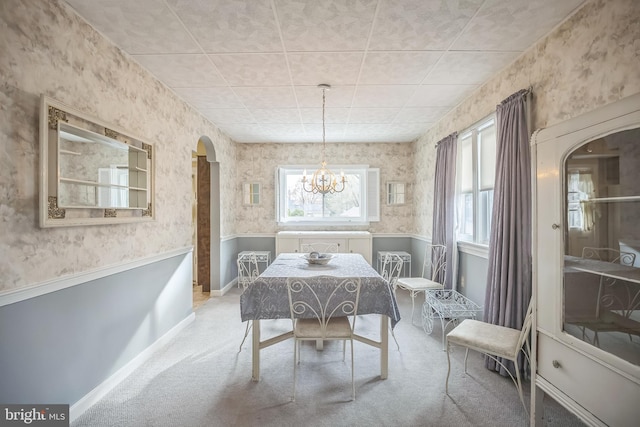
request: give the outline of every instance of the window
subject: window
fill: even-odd
[[[489,244],[493,203],[496,157],[496,137],[495,118],[491,116],[469,130],[462,133],[458,141],[457,196],[457,227],[458,239],[484,244]]]
[[[335,168],[345,173],[346,186],[343,192],[325,195],[308,193],[302,189],[302,178],[305,167],[286,166],[278,168],[277,177],[277,186],[278,222],[293,224],[297,223],[304,224],[314,223],[319,224],[365,224],[372,220],[369,216],[377,210],[371,206],[367,206],[368,197],[374,199],[375,205],[379,203],[377,194],[372,194],[371,189],[377,189],[378,185],[370,180],[378,174],[372,175],[366,166]],[[312,168],[306,167],[307,171]]]
[[[387,205],[401,205],[405,203],[405,184],[402,182],[387,182]]]
[[[260,204],[260,183],[243,183],[243,204],[246,205]]]
[[[591,230],[593,218],[593,215],[589,215],[592,211],[593,205],[587,205],[582,201],[595,197],[592,175],[592,171],[569,170],[567,177],[567,222],[570,229],[575,229],[586,232]]]

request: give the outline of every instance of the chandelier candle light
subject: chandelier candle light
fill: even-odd
[[[303,190],[315,194],[322,194],[342,192],[345,188],[346,180],[343,172],[341,172],[340,181],[341,186],[338,188],[338,181],[334,173],[326,167],[325,154],[326,143],[325,138],[325,93],[331,86],[327,84],[321,84],[317,86],[322,90],[323,95],[322,112],[322,142],[323,142],[321,167],[313,173],[309,180],[307,177],[306,170],[303,171],[302,186]]]

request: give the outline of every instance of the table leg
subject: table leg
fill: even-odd
[[[252,380],[256,382],[260,380],[260,320],[252,320],[253,323],[252,328]]]
[[[318,351],[322,351],[323,349],[323,347],[324,341],[320,339],[321,340],[316,340],[316,350]]]
[[[380,351],[381,369],[381,379],[387,379],[388,375],[388,335],[389,321],[389,317],[385,315],[381,315],[381,327],[380,331],[381,343]]]

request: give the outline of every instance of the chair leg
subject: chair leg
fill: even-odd
[[[414,290],[410,291],[410,295],[412,300],[412,308],[411,317],[412,325],[414,324],[414,320],[413,315],[414,317],[415,298],[416,294]]]
[[[245,341],[248,335],[249,331],[251,327],[252,322],[251,321],[247,321],[247,323],[243,339],[239,347],[239,352],[240,352]]]
[[[448,396],[448,381],[450,374],[451,367],[450,360],[450,356],[449,352],[450,348],[448,341],[446,347],[447,357],[448,367],[446,379],[445,391]]]
[[[519,395],[521,402],[522,403],[526,413],[528,414],[528,411],[524,400],[522,386],[519,368],[517,360],[517,355],[515,360],[514,363],[516,371],[517,385]]]
[[[352,339],[350,340],[351,344],[350,346],[351,350],[351,360],[352,380],[352,400],[355,400],[355,393],[354,364],[354,354],[353,341]],[[346,344],[346,339],[345,342]]]
[[[465,352],[464,367],[464,373],[467,374],[467,361],[469,352],[469,348],[467,347]]]
[[[298,340],[294,338],[294,355],[293,362],[294,366],[293,367],[294,372],[293,381],[293,385],[291,401],[295,403],[295,394],[297,378],[298,353],[297,352],[299,348]]]
[[[400,351],[400,347],[398,342],[395,336],[394,330],[390,327],[390,330],[393,338],[397,346],[398,351]]]

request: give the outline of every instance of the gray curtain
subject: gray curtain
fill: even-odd
[[[456,167],[457,133],[453,133],[438,142],[437,147],[434,188],[434,199],[432,233],[432,244],[446,245],[446,268],[438,278],[438,282],[443,283],[446,289],[451,289],[453,285],[454,258],[453,253],[455,247],[454,236],[455,171]],[[432,260],[437,255],[432,253]]]
[[[496,168],[489,255],[488,275],[484,311],[485,322],[521,330],[532,293],[531,227],[531,160],[529,139],[527,106],[528,90],[522,90],[512,95],[497,106],[497,115]],[[506,375],[506,371],[490,359],[486,358],[486,367]],[[506,364],[513,371],[513,363],[504,360],[500,361]],[[518,363],[526,371],[525,363]]]

